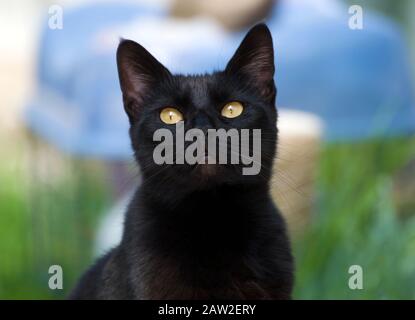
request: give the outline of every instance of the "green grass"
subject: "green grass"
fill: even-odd
[[[302,234],[293,240],[297,267],[295,298],[315,299],[380,299],[415,298],[415,215],[400,216],[393,198],[393,176],[414,154],[414,140],[398,140],[369,142],[360,144],[328,145],[323,148],[317,181],[318,199],[312,222]],[[1,162],[0,169],[0,298],[47,298],[63,298],[81,272],[92,260],[92,246],[98,218],[108,205],[107,181],[102,166],[85,161],[66,159],[57,176],[47,162],[40,174],[32,155],[27,156],[22,148],[17,148],[12,158]],[[64,291],[48,289],[48,267],[54,264],[62,265],[64,273]],[[348,267],[355,264],[362,265],[364,274],[364,290],[349,290],[348,285]],[[24,158],[29,159],[27,166],[23,165]]]
[[[295,298],[311,299],[415,299],[415,214],[404,218],[399,217],[398,207],[393,200],[393,178],[398,170],[414,155],[414,142],[409,140],[391,140],[349,145],[334,145],[325,147],[322,155],[318,178],[319,199],[312,224],[295,244],[295,255],[297,259],[297,276]],[[360,265],[363,269],[363,290],[350,290],[348,286],[349,270],[350,265]],[[412,212],[415,213],[415,204]]]
[[[99,166],[84,161],[66,160],[64,170],[60,173],[60,177],[52,182],[47,180],[54,174],[49,172],[51,168],[44,168],[43,179],[36,172],[35,165],[28,163],[29,170],[25,169],[20,157],[19,150],[15,150],[18,154],[13,166],[0,166],[0,246],[0,298],[15,299],[34,299],[43,298],[48,299],[63,298],[66,293],[79,275],[80,270],[84,269],[91,260],[93,239],[98,217],[107,205],[106,189],[102,171]],[[50,290],[48,286],[49,275],[48,271],[50,266],[56,264],[62,266],[64,275],[64,290]]]

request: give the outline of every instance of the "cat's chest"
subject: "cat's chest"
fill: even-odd
[[[267,291],[267,289],[260,280],[255,277],[252,268],[241,260],[231,263],[224,260],[220,261],[204,261],[188,260],[184,261],[173,257],[160,257],[156,258],[152,258],[153,263],[146,266],[152,269],[147,271],[142,279],[144,284],[141,294],[145,299],[268,299],[272,297],[272,293]]]

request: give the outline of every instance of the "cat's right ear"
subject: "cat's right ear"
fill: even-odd
[[[142,107],[144,99],[149,93],[157,82],[167,77],[171,76],[170,72],[155,58],[143,47],[137,43],[131,40],[126,40],[122,39],[117,50],[117,65],[121,89],[123,96],[124,107],[131,122],[137,118],[137,114]]]

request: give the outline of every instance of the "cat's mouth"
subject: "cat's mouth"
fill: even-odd
[[[197,176],[195,177],[205,179],[213,177],[217,174],[219,166],[213,157],[209,155],[203,155],[195,165],[193,169],[193,173]]]

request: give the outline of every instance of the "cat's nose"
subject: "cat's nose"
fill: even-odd
[[[207,132],[207,130],[213,128],[213,123],[209,117],[209,116],[204,113],[199,113],[194,119],[193,124],[194,128],[198,128],[205,132]]]

